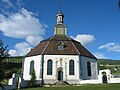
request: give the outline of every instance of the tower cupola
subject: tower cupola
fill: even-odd
[[[67,29],[65,25],[64,24],[64,19],[63,21],[64,17],[64,16],[61,9],[61,1],[59,7],[60,5],[60,9],[57,15],[56,14],[57,23],[54,27],[54,35],[66,35],[67,31]]]
[[[57,17],[57,24],[63,24],[63,20],[64,16],[61,10],[60,10],[56,17]]]

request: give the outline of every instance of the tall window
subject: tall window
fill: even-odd
[[[88,76],[91,76],[91,64],[88,60],[87,64],[87,68]]]
[[[74,75],[74,60],[70,60],[69,63],[69,75]]]
[[[31,61],[30,64],[30,69],[29,74],[31,75],[34,68],[34,61]]]
[[[51,59],[50,58],[47,62],[47,75],[52,75],[52,65],[53,63]]]

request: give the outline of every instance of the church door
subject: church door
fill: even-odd
[[[61,81],[63,80],[63,71],[61,70],[59,71],[58,72],[58,80]]]

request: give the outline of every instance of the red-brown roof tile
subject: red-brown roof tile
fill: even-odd
[[[81,55],[86,56],[91,58],[95,58],[95,59],[97,58],[93,55],[85,48],[78,42],[72,39],[71,38],[64,35],[54,35],[54,36],[48,39],[42,41],[34,48],[26,55],[26,57],[38,55],[42,55],[40,54],[45,55]],[[66,46],[64,50],[59,50],[58,48],[58,44],[59,46],[60,42],[63,42],[65,46]]]

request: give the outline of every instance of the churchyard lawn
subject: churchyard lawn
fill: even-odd
[[[73,86],[59,87],[45,87],[33,88],[21,89],[24,90],[120,90],[120,84],[100,84],[98,85],[85,85],[77,86]]]

